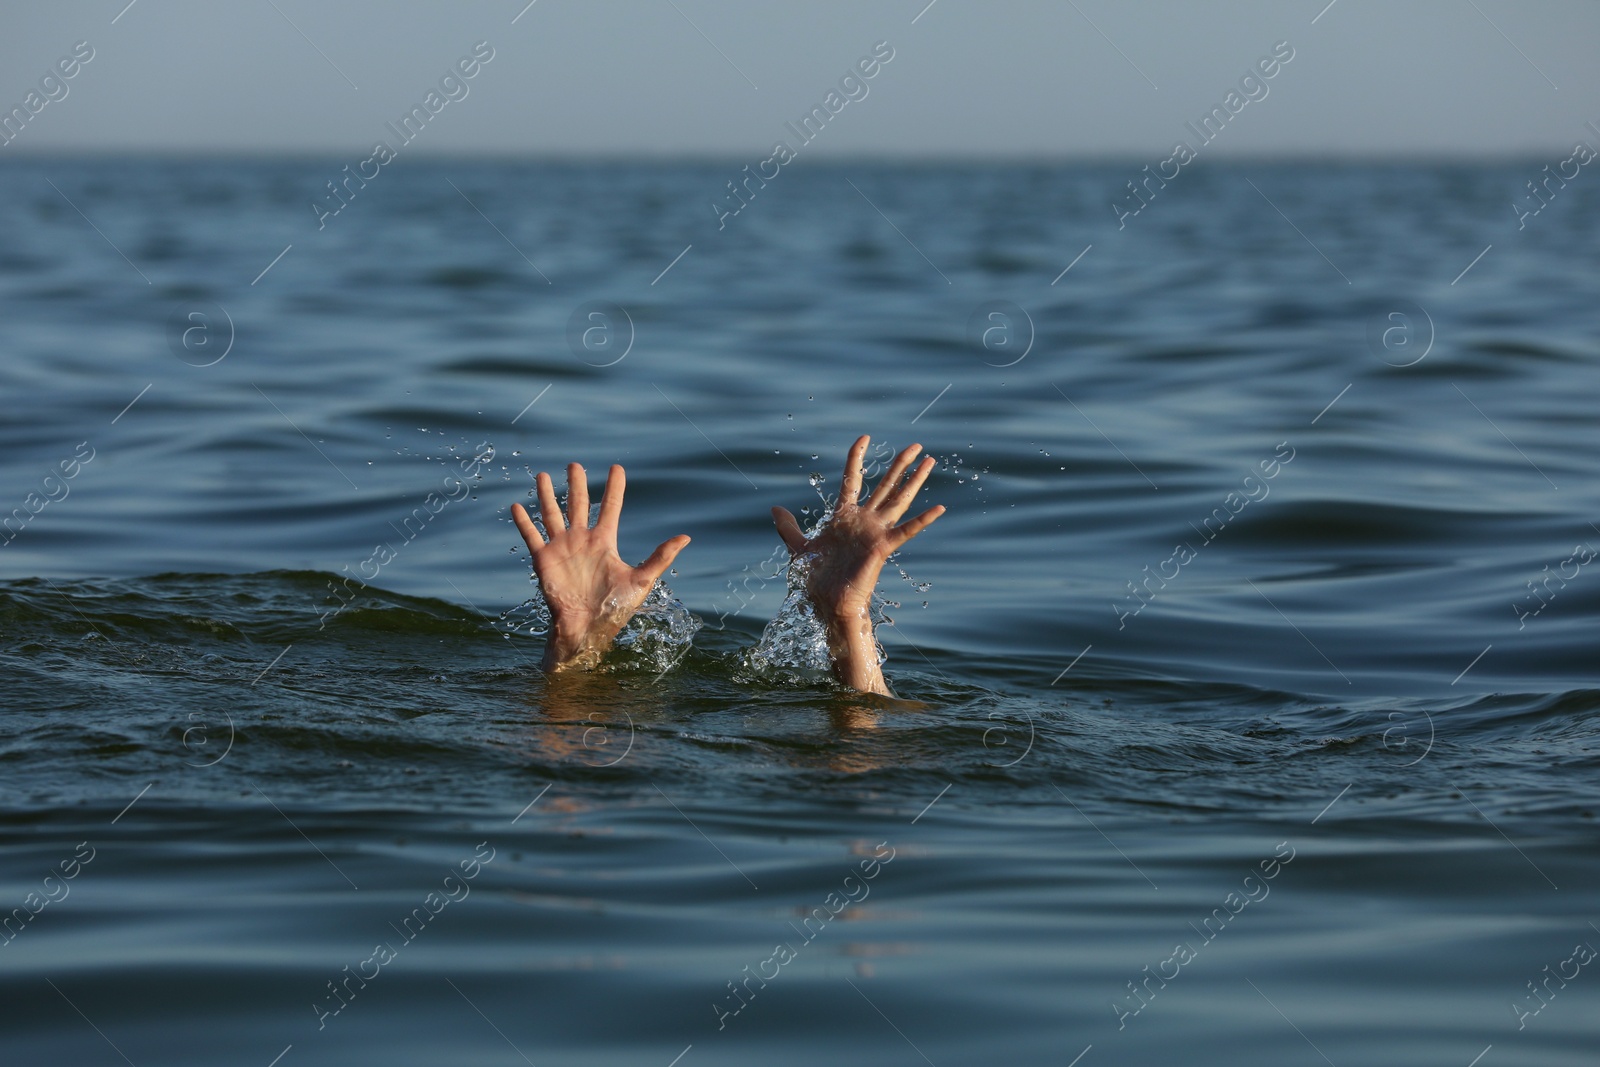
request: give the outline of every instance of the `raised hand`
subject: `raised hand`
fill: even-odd
[[[551,612],[553,624],[544,652],[543,667],[547,672],[594,667],[645,599],[655,582],[691,539],[683,534],[662,543],[639,567],[631,567],[622,560],[617,549],[617,532],[626,482],[624,469],[618,464],[610,468],[596,525],[588,526],[589,496],[586,475],[580,464],[568,464],[568,514],[564,520],[549,475],[541,471],[536,478],[540,515],[549,538],[542,536],[521,503],[512,505],[512,517],[530,552],[533,568]]]
[[[852,445],[845,466],[840,497],[827,524],[810,540],[803,534],[794,516],[781,506],[771,509],[777,530],[793,557],[812,555],[806,589],[826,629],[835,671],[840,680],[858,690],[890,695],[879,666],[868,606],[886,558],[945,513],[942,505],[933,506],[905,523],[900,522],[936,464],[931,456],[911,467],[922,446],[914,443],[898,454],[889,470],[865,501],[858,501],[862,491],[862,459],[871,440],[865,434]]]

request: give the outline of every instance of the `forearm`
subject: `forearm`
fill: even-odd
[[[881,671],[878,646],[868,611],[850,612],[837,610],[830,613],[825,625],[829,650],[835,676],[844,684],[860,691],[892,696]]]
[[[871,616],[871,602],[882,562],[853,560],[832,555],[824,550],[810,559],[806,575],[806,591],[818,619],[822,623],[834,675],[843,684],[860,691],[892,696],[880,668],[880,653]]]

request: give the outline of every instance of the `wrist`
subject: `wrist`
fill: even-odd
[[[837,576],[817,573],[808,584],[807,593],[819,619],[831,628],[845,628],[859,621],[868,619],[871,597],[876,581],[864,582],[857,576]]]
[[[861,635],[872,633],[872,626],[870,616],[866,606],[842,605],[822,605],[819,611],[819,617],[830,635],[836,635],[842,639],[858,639]]]
[[[573,669],[585,670],[594,668],[611,647],[620,628],[602,620],[580,620],[556,618],[548,635],[542,665],[546,671]]]

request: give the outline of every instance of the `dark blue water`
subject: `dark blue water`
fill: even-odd
[[[1595,809],[1600,806],[1599,518],[1595,472],[1600,194],[1577,181],[1521,230],[1509,205],[1538,167],[1216,166],[1192,169],[1119,230],[1109,204],[1138,167],[791,167],[720,231],[710,206],[738,166],[544,165],[410,160],[387,169],[319,231],[310,205],[338,162],[16,161],[0,172],[0,517],[0,921],[0,1041],[7,1063],[549,1064],[1217,1063],[1592,1064],[1600,1005]],[[819,508],[859,432],[890,448],[917,441],[942,460],[927,497],[950,508],[885,578],[891,706],[745,660],[785,592],[768,507]],[[682,531],[695,537],[667,584],[703,624],[691,647],[638,644],[595,677],[544,680],[536,641],[496,621],[531,590],[507,507],[567,460],[628,466],[625,557]]]

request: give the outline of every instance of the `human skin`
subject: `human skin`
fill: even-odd
[[[863,457],[871,439],[863,434],[848,451],[839,500],[824,528],[808,539],[791,513],[780,506],[771,509],[776,527],[793,559],[810,556],[806,591],[824,627],[835,676],[845,685],[864,692],[892,696],[880,669],[869,607],[882,567],[890,556],[944,513],[942,504],[928,509],[907,522],[900,522],[936,465],[931,456],[912,466],[922,446],[914,444],[900,452],[877,487],[862,501]],[[564,519],[549,475],[541,471],[536,478],[540,514],[547,531],[542,536],[522,504],[512,505],[512,517],[531,554],[533,567],[553,618],[541,666],[548,672],[593,669],[690,538],[683,534],[662,543],[640,566],[630,567],[619,556],[616,540],[626,476],[620,464],[611,466],[596,525],[588,527],[589,497],[585,470],[575,462],[568,467],[569,505]]]
[[[781,507],[771,509],[775,524],[793,559],[812,555],[806,591],[826,632],[834,673],[842,683],[860,691],[892,696],[881,672],[869,607],[881,570],[889,557],[944,513],[943,505],[936,505],[901,523],[937,462],[930,456],[911,466],[922,446],[914,443],[899,453],[878,486],[862,501],[862,460],[871,439],[863,434],[851,447],[844,469],[840,496],[828,522],[811,539],[806,537],[792,513]]]
[[[536,478],[540,514],[547,534],[542,535],[521,503],[512,505],[512,517],[530,552],[533,568],[553,618],[541,666],[548,672],[594,668],[645,599],[656,581],[691,539],[683,534],[664,542],[640,565],[632,568],[621,559],[617,547],[617,534],[626,481],[624,469],[618,464],[610,468],[598,516],[592,528],[588,524],[590,502],[585,470],[575,462],[567,468],[569,492],[567,516],[563,518],[549,475],[541,471]]]

